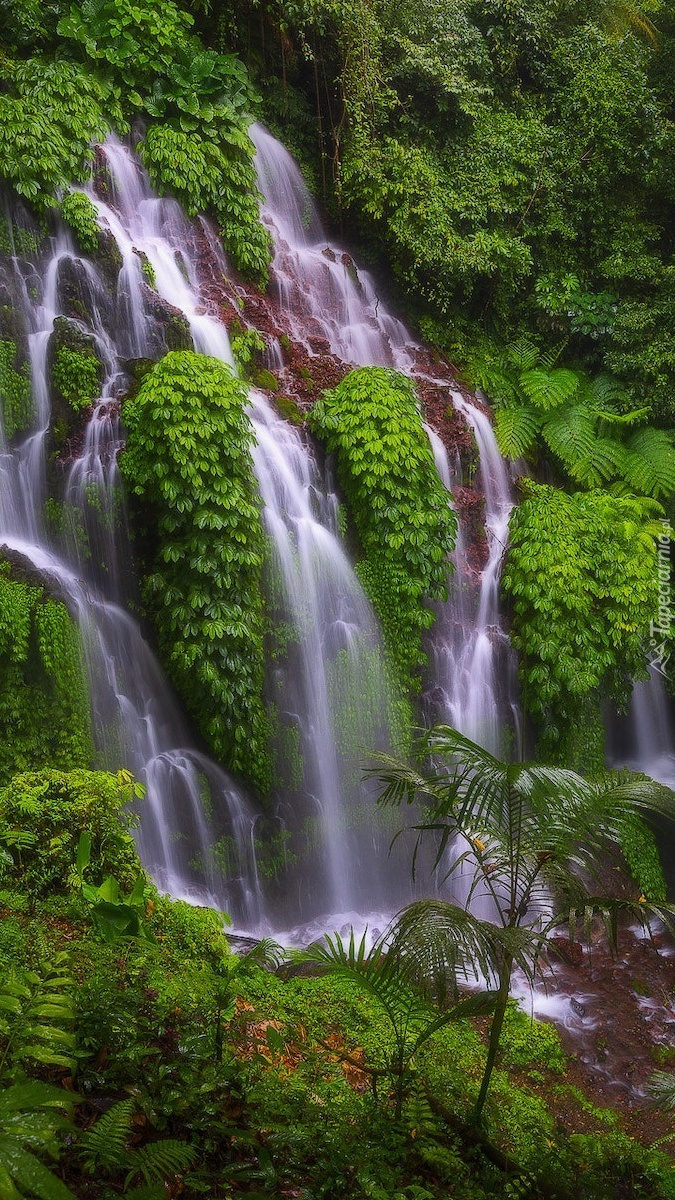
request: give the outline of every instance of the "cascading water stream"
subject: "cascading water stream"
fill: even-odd
[[[350,255],[329,244],[297,165],[287,151],[259,124],[249,130],[255,145],[259,186],[264,197],[263,214],[274,240],[273,286],[296,336],[311,350],[313,342],[326,343],[333,354],[355,365],[393,366],[406,374],[413,370],[415,345],[404,325],[387,311],[368,272],[356,269]],[[509,654],[508,638],[500,628],[498,603],[499,579],[512,504],[507,473],[488,416],[441,380],[431,380],[450,391],[449,398],[471,427],[478,449],[484,498],[488,558],[478,585],[467,569],[460,539],[454,555],[456,574],[447,604],[437,606],[438,619],[429,643],[434,667],[430,673],[434,719],[447,722],[496,753],[503,750],[504,719],[517,720],[513,673],[505,675],[511,686],[503,687],[504,667]],[[432,436],[432,446],[441,478],[450,491],[452,480],[444,445]]]
[[[316,916],[321,910],[332,912],[401,896],[395,882],[400,873],[387,859],[387,842],[378,834],[376,812],[354,766],[358,756],[375,745],[387,745],[387,696],[374,617],[345,555],[337,533],[337,501],[326,491],[311,455],[298,433],[276,415],[262,395],[251,391],[250,417],[256,437],[253,458],[263,504],[263,516],[273,550],[271,569],[281,584],[283,612],[297,645],[293,671],[275,670],[272,699],[288,729],[290,719],[301,737],[302,777],[292,810],[281,802],[274,816],[282,833],[304,821],[306,835],[314,844],[313,853],[303,865],[302,885],[287,911],[290,920]],[[110,142],[102,150],[112,189],[114,209],[91,192],[102,225],[114,236],[127,268],[121,284],[142,286],[136,265],[146,259],[152,268],[157,293],[187,318],[195,349],[232,363],[226,329],[215,316],[204,312],[184,221],[178,207],[154,197],[137,163],[119,143]],[[365,701],[350,730],[345,729],[347,703]],[[362,823],[357,835],[353,826],[357,819]],[[179,252],[183,271],[176,265]]]

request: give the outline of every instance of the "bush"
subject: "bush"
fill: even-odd
[[[344,490],[361,545],[362,557],[357,566],[359,577],[380,618],[391,657],[405,686],[419,687],[418,672],[425,660],[421,634],[432,625],[434,616],[425,601],[446,598],[450,553],[454,544],[456,521],[447,493],[438,476],[412,384],[403,376],[384,368],[364,368],[350,372],[334,391],[323,394],[309,417],[310,427],[336,456],[339,481]]]
[[[92,840],[91,864],[94,874],[114,875],[123,887],[131,887],[142,870],[130,830],[138,821],[126,807],[134,794],[133,778],[125,770],[114,774],[105,772],[44,770],[17,775],[0,792],[0,841],[10,848],[15,862],[8,874],[32,897],[46,896],[55,891],[66,891],[74,879],[74,865],[80,833],[88,832]]]

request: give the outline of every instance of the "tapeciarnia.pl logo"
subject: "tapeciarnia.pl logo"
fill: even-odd
[[[648,647],[648,662],[656,671],[665,676],[667,664],[671,655],[670,634],[674,618],[670,581],[671,577],[670,560],[670,551],[671,539],[669,522],[662,520],[663,531],[657,542],[657,563],[659,594],[657,617],[650,624],[650,639]]]

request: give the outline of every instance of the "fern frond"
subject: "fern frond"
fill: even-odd
[[[576,470],[591,461],[596,438],[594,414],[583,404],[566,406],[549,415],[545,420],[542,427],[542,433],[546,443],[573,478],[577,478]]]
[[[570,402],[579,393],[580,381],[576,373],[566,368],[559,368],[549,371],[539,368],[535,368],[522,373],[519,380],[520,388],[530,402],[538,409],[545,412],[550,411]]]
[[[116,1103],[83,1134],[80,1146],[83,1166],[86,1172],[92,1174],[102,1169],[106,1171],[129,1169],[132,1158],[131,1152],[127,1149],[127,1142],[131,1133],[135,1104],[134,1099],[127,1099]]]
[[[627,443],[627,454],[624,470],[624,477],[633,489],[640,494],[667,498],[675,492],[675,450],[671,435],[665,431],[652,428],[644,428],[633,433]]]
[[[531,408],[520,406],[498,408],[495,418],[495,432],[500,451],[504,457],[517,458],[529,451],[535,443],[540,427],[540,420],[538,416]]]
[[[622,474],[626,460],[626,450],[620,442],[611,437],[597,437],[594,442],[592,454],[587,458],[580,459],[574,466],[574,471],[569,471],[577,481],[587,487],[592,488],[600,487],[608,481]]]
[[[146,1186],[174,1179],[177,1175],[181,1174],[194,1163],[198,1155],[196,1148],[175,1139],[163,1139],[145,1145],[133,1154],[133,1165],[128,1174],[125,1183],[125,1187],[140,1174]]]
[[[507,348],[504,356],[505,364],[514,367],[521,373],[532,370],[540,359],[539,349],[535,343],[526,337],[522,337]]]

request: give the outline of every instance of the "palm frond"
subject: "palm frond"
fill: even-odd
[[[671,1111],[675,1110],[675,1074],[670,1072],[655,1071],[647,1082],[647,1091],[655,1106],[665,1110]]]

